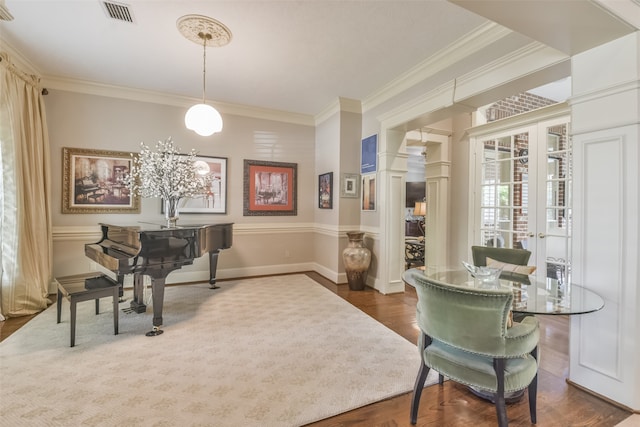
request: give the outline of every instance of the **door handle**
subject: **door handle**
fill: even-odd
[[[547,236],[543,233],[539,233],[538,236],[539,238],[543,239]]]
[[[528,237],[532,238],[536,236],[535,235],[533,232],[529,232],[528,235]]]

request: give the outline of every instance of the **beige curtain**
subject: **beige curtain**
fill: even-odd
[[[52,272],[52,251],[50,175],[50,155],[44,103],[38,78],[20,71],[5,53],[0,53],[0,138],[2,163],[0,209],[0,230],[2,259],[0,285],[0,316],[11,317],[36,313],[47,307],[50,302],[47,298]]]

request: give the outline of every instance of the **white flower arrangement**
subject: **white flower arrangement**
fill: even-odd
[[[165,200],[187,198],[206,193],[210,186],[212,177],[207,171],[200,173],[195,164],[196,150],[191,150],[189,154],[183,155],[170,137],[165,141],[158,141],[154,152],[142,142],[140,154],[133,156],[132,165],[130,173],[124,180],[133,193],[146,198],[160,197]]]

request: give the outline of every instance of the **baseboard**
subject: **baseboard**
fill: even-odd
[[[574,382],[567,378],[566,380],[567,384],[568,384],[579,389],[612,405],[629,412],[633,414],[640,414],[640,410],[635,410],[629,407],[591,390]]]

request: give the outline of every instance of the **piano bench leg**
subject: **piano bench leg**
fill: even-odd
[[[118,336],[118,319],[119,315],[118,298],[119,286],[104,276],[94,277],[96,275],[86,278],[87,281],[94,281],[94,287],[86,287],[85,276],[64,278],[58,279],[57,320],[59,324],[61,320],[61,314],[62,298],[67,299],[70,303],[70,347],[75,347],[76,329],[76,323],[77,303],[83,301],[94,300],[96,315],[99,314],[99,299],[105,297],[111,297],[113,300],[114,334]]]
[[[62,300],[63,296],[61,291],[58,287],[57,294],[57,323],[59,324],[61,321],[61,316]]]

